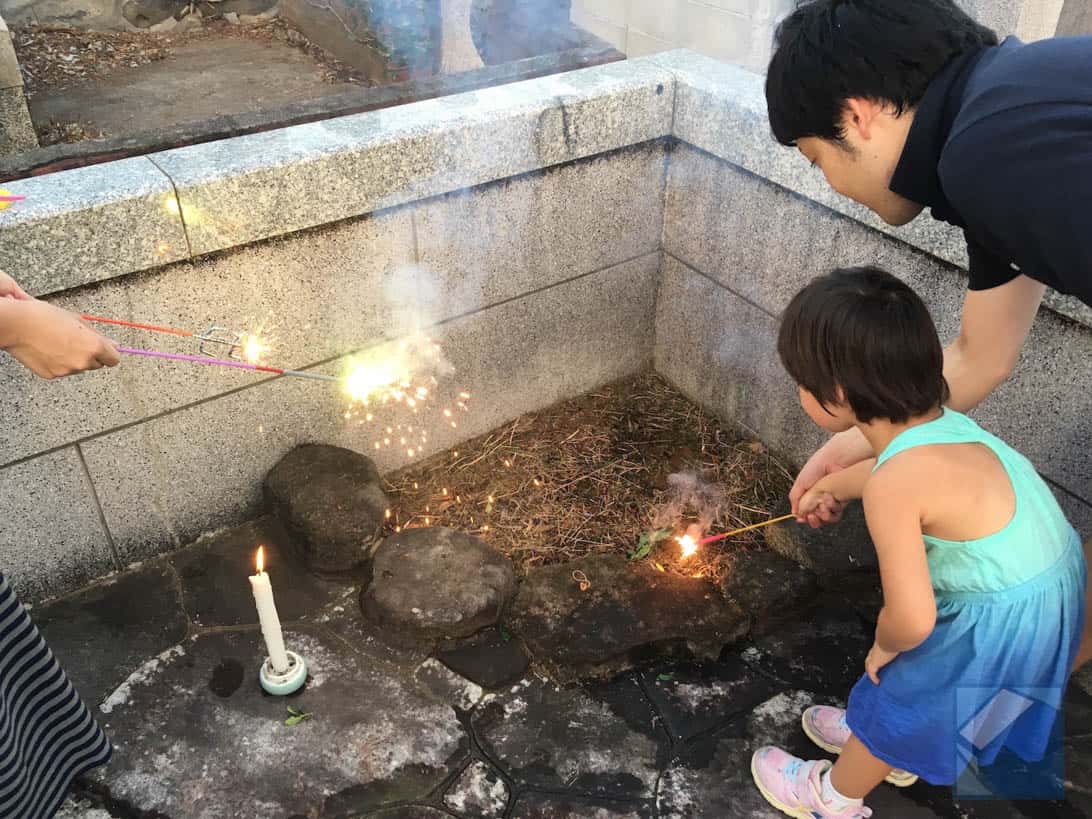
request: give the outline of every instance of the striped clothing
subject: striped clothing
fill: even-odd
[[[53,816],[66,797],[72,781],[81,774],[108,761],[112,751],[109,741],[75,691],[31,620],[0,572],[0,816],[4,819],[46,819]]]

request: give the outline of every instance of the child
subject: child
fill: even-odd
[[[884,600],[864,674],[850,693],[847,712],[821,706],[808,709],[803,718],[806,733],[824,749],[840,754],[838,762],[800,760],[775,747],[759,748],[752,758],[752,776],[767,801],[788,815],[805,819],[870,817],[862,799],[885,779],[904,786],[921,777],[934,784],[953,784],[971,759],[989,766],[1003,745],[1029,762],[1043,758],[1081,635],[1087,570],[1078,536],[1030,462],[967,417],[942,407],[947,397],[942,348],[927,309],[912,290],[896,278],[872,267],[837,270],[812,282],[795,297],[784,314],[777,347],[784,366],[798,384],[802,406],[813,421],[831,433],[858,427],[878,457],[824,477],[802,498],[799,511],[802,518],[821,504],[861,498],[879,561]]]

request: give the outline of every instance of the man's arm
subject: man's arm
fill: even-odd
[[[965,412],[975,407],[1009,377],[1018,362],[1021,349],[1031,328],[1046,289],[1044,285],[1022,274],[1002,285],[986,290],[968,290],[964,303],[959,335],[945,350],[944,374],[951,390],[949,406],[958,411]]]

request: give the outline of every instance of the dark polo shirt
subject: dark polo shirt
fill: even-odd
[[[1025,44],[1011,37],[999,45],[954,60],[934,79],[917,108],[904,151],[890,184],[891,190],[930,209],[934,217],[964,229],[970,257],[970,289],[985,290],[1005,283],[1021,273],[1092,305],[1092,36],[1054,39]]]

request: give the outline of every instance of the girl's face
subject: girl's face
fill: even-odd
[[[825,430],[832,433],[837,433],[847,430],[855,425],[855,418],[847,405],[834,405],[824,406],[807,390],[801,385],[798,389],[801,406],[812,421]]]

